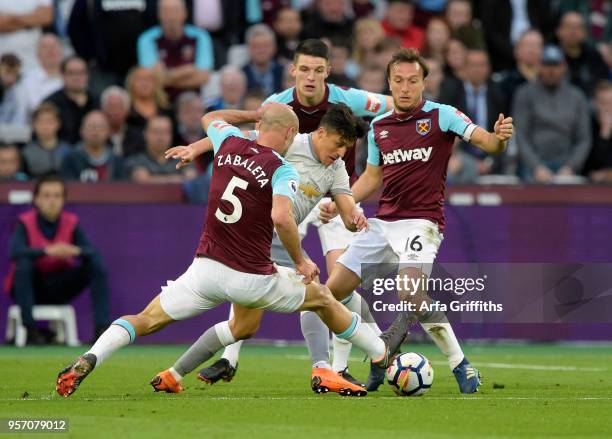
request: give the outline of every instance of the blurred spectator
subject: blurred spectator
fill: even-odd
[[[448,26],[444,20],[440,18],[432,18],[427,25],[425,36],[425,42],[423,52],[423,56],[430,58],[435,58],[442,62],[444,61],[444,57],[447,49],[451,34]]]
[[[414,12],[414,7],[411,0],[390,0],[385,17],[382,22],[382,24],[387,36],[399,39],[401,47],[414,48],[422,50],[425,40],[425,34],[423,30],[413,24]]]
[[[15,140],[13,133],[19,138],[18,132],[28,132],[27,98],[26,91],[21,80],[21,61],[15,54],[7,53],[0,57],[0,125],[1,129],[0,138],[6,140]]]
[[[99,254],[85,234],[76,215],[63,210],[67,190],[62,180],[55,176],[46,176],[37,182],[34,189],[34,207],[19,216],[17,226],[11,238],[10,249],[12,264],[7,281],[8,290],[20,307],[23,324],[27,329],[27,344],[44,344],[44,337],[39,333],[32,315],[32,306],[39,304],[67,304],[88,286],[92,301],[96,337],[109,325],[109,298],[107,273]]]
[[[372,64],[376,62],[376,47],[385,39],[385,33],[379,20],[371,18],[362,18],[355,23],[354,32],[353,54],[352,57],[354,62],[360,65]]]
[[[276,43],[273,31],[266,24],[257,24],[250,27],[247,31],[245,36],[249,51],[250,62],[242,68],[247,78],[247,90],[261,89],[267,96],[278,92],[282,90],[282,78],[284,67],[275,60],[276,48]]]
[[[136,46],[139,35],[154,24],[156,20],[156,8],[157,0],[136,0],[124,1],[92,0],[75,0],[67,29],[71,43],[76,53],[89,63],[91,79],[90,89],[95,96],[100,96],[102,91],[110,85],[122,84],[129,69],[137,63]]]
[[[385,69],[374,64],[368,64],[362,68],[357,81],[357,88],[374,93],[385,94],[387,89],[387,78]]]
[[[143,151],[143,142],[142,131],[139,127],[130,126],[127,122],[131,107],[131,101],[129,95],[125,89],[117,86],[111,86],[104,90],[101,96],[101,109],[107,118],[110,129],[110,141],[114,154],[126,157]]]
[[[166,159],[165,152],[168,148],[172,146],[172,120],[166,116],[156,116],[148,120],[144,135],[146,146],[146,151],[133,156],[126,160],[126,164],[127,174],[132,181],[139,183],[179,183],[196,177],[197,173],[193,166],[184,167],[179,170],[176,169],[176,161]]]
[[[514,48],[514,54],[516,67],[501,74],[500,81],[500,86],[505,95],[508,102],[512,102],[516,89],[527,82],[535,81],[538,76],[541,64],[542,52],[544,43],[543,38],[540,32],[534,29],[525,31]]]
[[[23,79],[24,88],[27,96],[28,106],[28,115],[38,107],[42,101],[53,93],[61,89],[64,85],[61,73],[61,67],[63,56],[63,47],[61,42],[57,36],[49,33],[44,33],[38,41],[37,52],[39,66],[25,72]]]
[[[203,129],[201,120],[204,113],[204,109],[200,98],[197,94],[190,92],[185,92],[178,97],[177,102],[177,119],[178,145],[189,145],[207,136]],[[210,163],[212,162],[214,155],[213,151],[209,151],[197,157],[194,162],[201,174],[206,172]]]
[[[550,0],[499,0],[495,1],[480,1],[479,12],[486,38],[487,47],[490,54],[494,72],[511,69],[513,65],[513,46],[524,32],[531,28],[537,28],[547,40],[552,34],[555,24],[555,15],[552,9]]]
[[[58,172],[63,159],[71,150],[71,146],[60,139],[58,135],[60,128],[60,117],[57,109],[52,103],[42,103],[33,113],[32,118],[34,135],[34,139],[26,145],[23,151],[23,155],[26,171],[32,177],[37,177]]]
[[[430,19],[434,17],[439,17],[443,12],[446,6],[447,0],[412,0],[416,7],[414,23],[418,26],[424,28],[426,27]]]
[[[483,50],[469,50],[466,58],[465,79],[460,86],[452,88],[445,88],[439,97],[441,102],[462,110],[476,124],[487,130],[491,130],[500,113],[507,114],[507,102],[503,93],[499,88],[490,78],[491,68],[488,53]],[[477,148],[465,142],[461,142],[460,146],[462,150],[474,157],[477,161],[478,175],[502,172],[502,163],[501,156],[493,158]]]
[[[193,90],[199,92],[200,88],[208,82],[210,72],[214,67],[214,54],[211,38],[206,31],[190,25],[186,25],[187,13],[184,0],[159,0],[158,12],[160,24],[146,31],[139,37],[137,46],[138,52],[138,61],[141,66],[154,68],[160,73],[171,102],[175,99],[182,90]]]
[[[446,6],[444,17],[449,26],[453,36],[463,42],[467,47],[484,49],[486,46],[484,33],[479,22],[474,20],[472,2],[469,0],[449,0]]]
[[[342,43],[342,41],[337,41],[332,43],[330,50],[330,73],[327,79],[327,82],[340,86],[351,88],[354,88],[356,85],[355,81],[346,73],[352,70],[354,74],[356,69],[354,65],[352,67],[348,64],[350,55],[350,47]]]
[[[394,53],[401,47],[399,41],[393,38],[386,37],[376,46],[375,51],[375,61],[374,63],[380,66],[387,66],[392,58]]]
[[[82,142],[76,145],[75,149],[65,157],[61,165],[60,174],[68,180],[77,180],[83,182],[113,181],[123,179],[124,175],[123,159],[114,154],[109,144],[110,127],[105,115],[100,111],[96,110],[89,113],[84,118],[81,130]]]
[[[439,99],[441,90],[441,86],[444,79],[444,76],[442,64],[437,58],[426,58],[426,61],[429,68],[429,72],[425,82],[424,98],[432,101],[439,102]]]
[[[352,35],[353,19],[348,16],[348,0],[314,0],[316,1],[314,10],[305,15],[304,26],[302,34],[302,39],[317,38],[326,37],[330,39],[346,39],[350,40]]]
[[[255,111],[259,109],[262,105],[265,100],[268,96],[264,94],[261,90],[254,89],[245,94],[243,109],[247,111]]]
[[[193,92],[183,92],[177,99],[177,130],[180,141],[178,143],[182,145],[187,145],[201,139],[206,136],[202,126],[201,119],[204,114],[204,109],[199,95]]]
[[[583,173],[591,178],[592,181],[599,183],[612,183],[612,82],[608,81],[603,81],[596,86],[594,100],[595,108],[595,112],[592,123],[593,147],[585,165]]]
[[[299,37],[302,30],[302,22],[299,12],[289,7],[285,7],[278,12],[274,21],[273,28],[276,34],[277,56],[279,61],[284,64],[293,61],[295,50],[300,41]]]
[[[447,184],[451,185],[460,184],[474,184],[479,175],[478,163],[477,159],[464,151],[460,147],[455,147],[449,159],[447,167]]]
[[[465,79],[465,69],[467,53],[468,51],[466,46],[458,39],[453,38],[449,40],[445,58],[446,62],[444,71],[446,79],[451,80],[457,80],[461,81]]]
[[[581,13],[587,26],[588,35],[591,42],[597,44],[609,41],[612,37],[612,1],[608,0],[565,0],[560,3],[560,12],[563,16],[566,12],[575,11]]]
[[[52,23],[53,15],[52,0],[0,0],[0,55],[12,52],[18,54],[23,64],[24,72],[37,66],[36,53],[36,46],[41,34],[41,28]]]
[[[164,90],[161,79],[157,73],[152,69],[140,67],[136,67],[128,73],[126,80],[126,89],[129,95],[131,102],[131,109],[128,118],[128,125],[138,129],[143,132],[148,119],[157,115],[172,115],[169,106],[167,96]]]
[[[607,79],[608,75],[608,69],[599,52],[587,43],[587,34],[584,19],[578,12],[568,12],[562,16],[556,33],[560,46],[564,53],[569,70],[569,74],[571,83],[580,88],[589,96],[592,96],[592,92],[595,85],[600,80]]]
[[[83,59],[75,56],[73,56],[64,60],[61,65],[64,87],[46,98],[45,100],[55,105],[59,110],[61,122],[60,134],[60,138],[71,144],[78,142],[80,138],[80,131],[83,117],[98,106],[92,95],[88,92],[88,80],[89,78],[87,65]]]
[[[223,109],[240,109],[243,103],[243,99],[247,90],[247,81],[246,76],[243,71],[233,66],[228,65],[221,69],[220,74],[220,80],[221,96],[211,102],[206,111],[206,112]]]
[[[19,170],[21,163],[19,150],[14,144],[6,144],[0,143],[0,182],[23,181],[27,180],[27,175]]]
[[[291,72],[293,64],[292,63],[286,65],[283,72],[283,90],[290,88],[295,86],[295,79],[291,74]]]
[[[564,80],[567,69],[563,54],[559,47],[550,45],[544,48],[539,80],[522,86],[517,90],[513,107],[516,132],[516,139],[522,162],[522,172],[528,180],[543,183],[551,182],[555,175],[572,175],[581,170],[591,147],[591,132],[588,103],[582,91]]]

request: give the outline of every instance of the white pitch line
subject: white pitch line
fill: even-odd
[[[576,371],[585,372],[598,372],[607,371],[607,368],[593,367],[558,366],[530,364],[497,363],[480,363],[475,363],[475,365],[481,367],[507,369],[521,369],[547,371],[561,371],[572,372]],[[306,355],[284,355],[285,358],[297,360],[308,360],[311,358]],[[444,361],[432,361],[431,363],[435,365],[441,365],[446,366],[449,364]],[[351,357],[350,360],[361,361],[362,357]]]
[[[539,401],[612,401],[612,396],[596,397],[524,397],[484,396],[431,396],[427,395],[419,398],[407,398],[405,399],[432,400],[486,401],[511,400]],[[167,402],[191,400],[206,401],[273,401],[277,400],[282,401],[297,400],[295,401],[312,400],[324,400],[328,397],[323,396],[267,397],[225,397],[221,396],[211,397],[189,397],[185,395],[178,397],[159,398],[159,401]],[[150,399],[133,397],[98,397],[92,398],[85,397],[72,400],[84,402],[97,401],[155,401]],[[41,401],[62,400],[63,398],[59,397],[21,398],[0,398],[0,401]],[[398,400],[398,396],[386,396],[373,398],[363,397],[359,398],[349,397],[346,398],[338,397],[339,399],[351,401],[373,399],[378,400],[382,399],[387,400]]]

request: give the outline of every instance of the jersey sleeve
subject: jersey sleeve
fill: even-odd
[[[277,168],[272,177],[272,185],[273,195],[281,195],[289,197],[293,203],[295,201],[295,197],[298,189],[299,181],[299,177],[297,172],[293,166],[286,162],[285,162],[278,168]]]
[[[139,65],[145,67],[152,67],[159,61],[159,56],[155,40],[159,37],[160,31],[159,27],[155,27],[146,31],[140,35],[137,41],[137,56]]]
[[[441,130],[445,132],[451,132],[459,136],[464,138],[464,140],[469,141],[470,137],[477,125],[472,122],[466,115],[456,108],[449,105],[441,105],[439,111],[439,125]]]
[[[380,166],[380,149],[375,140],[374,135],[374,125],[372,124],[367,136],[368,144],[368,150],[367,163],[374,166]]]
[[[245,138],[239,128],[229,124],[222,120],[215,120],[208,125],[207,134],[211,140],[213,145],[214,154],[217,154],[221,146],[226,139],[231,136]]]
[[[330,84],[330,102],[335,103],[344,103],[352,110],[355,115],[362,117],[374,117],[388,112],[386,96],[379,94],[369,92],[359,89],[350,88],[346,89]]]
[[[332,195],[342,194],[346,194],[351,195],[352,193],[350,189],[350,179],[345,166],[344,162],[341,160],[337,160],[334,164],[334,178],[332,186],[330,190]]]
[[[196,51],[194,63],[198,69],[205,70],[214,70],[214,57],[213,44],[210,35],[206,31],[199,29],[195,32],[196,42]]]

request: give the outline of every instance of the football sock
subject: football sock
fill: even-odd
[[[369,325],[377,336],[382,332],[371,314],[368,304],[359,293],[354,292],[341,301],[349,310],[358,314],[361,316],[361,321]],[[351,349],[351,344],[347,340],[338,338],[335,334],[332,338],[333,354],[333,361],[332,366],[333,370],[338,372],[343,370],[348,367],[348,362]]]
[[[451,371],[463,360],[464,354],[451,326],[445,314],[440,311],[432,311],[419,318],[420,323],[422,327],[429,335],[440,350],[447,358]]]
[[[180,375],[184,376],[192,371],[201,364],[212,357],[219,350],[223,347],[236,342],[232,334],[229,325],[229,321],[217,323],[214,327],[209,328],[173,365],[174,370]]]
[[[228,361],[232,367],[236,367],[239,357],[240,351],[243,341],[241,340],[236,342],[225,347],[223,352],[222,357],[228,360]],[[230,321],[233,318],[234,314],[233,310],[233,306],[231,306],[229,316]]]
[[[377,360],[383,357],[386,353],[386,346],[384,342],[372,329],[369,324],[363,324],[358,314],[353,312],[352,322],[346,330],[341,333],[336,335],[340,338],[346,339],[360,348],[365,351],[368,356],[374,360]]]
[[[91,354],[95,355],[96,359],[95,365],[98,366],[109,356],[119,349],[133,342],[136,337],[134,328],[131,323],[126,320],[118,319],[111,324],[102,335],[98,338],[94,344],[86,354]]]
[[[329,369],[329,362],[329,330],[327,327],[316,313],[311,311],[300,312],[300,320],[302,333],[306,342],[313,365],[325,363]]]
[[[332,368],[335,372],[339,372],[343,370],[348,367],[348,362],[352,346],[351,343],[344,339],[338,338],[336,334],[333,334],[332,339],[333,353],[333,357]]]

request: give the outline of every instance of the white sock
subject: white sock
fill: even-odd
[[[238,362],[240,351],[243,341],[244,340],[240,340],[227,346],[226,346],[221,357],[227,359],[231,366],[235,368]]]
[[[174,367],[171,367],[169,370],[172,375],[176,380],[178,382],[182,381],[183,376],[178,372],[176,371]]]
[[[131,343],[135,337],[126,326],[129,325],[129,327],[133,332],[133,327],[126,320],[118,320],[112,323],[107,330],[100,336],[92,347],[85,353],[90,353],[96,356],[96,367],[102,364],[103,361],[117,350]]]
[[[231,366],[235,368],[238,362],[240,351],[243,341],[243,339],[232,344],[227,345],[223,351],[222,358],[227,359]],[[234,312],[233,305],[230,306],[229,319],[227,320],[232,320],[234,316]]]
[[[332,369],[336,372],[342,371],[348,367],[348,362],[352,346],[352,344],[346,340],[340,338],[333,334],[332,339],[333,352],[333,356]]]
[[[331,369],[331,365],[326,361],[319,361],[314,363],[313,364],[312,368],[318,368]]]
[[[374,360],[378,360],[384,356],[386,352],[386,347],[384,341],[375,334],[370,325],[361,323],[361,319],[357,313],[353,313],[353,319],[351,325],[342,333],[336,335],[340,338],[343,338],[351,342],[361,349],[365,351],[368,356]]]
[[[358,314],[362,318],[362,322],[367,323],[372,328],[376,335],[380,335],[382,332],[374,319],[372,315],[368,304],[363,298],[360,294],[355,291],[342,301],[342,302],[349,310]]]
[[[451,371],[464,359],[464,354],[455,335],[450,323],[431,323],[421,322],[421,326],[430,336],[441,351],[447,358]]]

